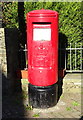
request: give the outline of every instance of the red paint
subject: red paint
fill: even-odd
[[[58,78],[58,13],[56,11],[48,10],[40,9],[42,10],[36,10],[32,11],[27,14],[27,36],[28,54],[28,79],[31,84],[38,86],[48,86],[53,84],[57,82]],[[40,31],[43,29],[50,31],[51,28],[51,39],[50,37],[48,38],[49,34],[47,35],[48,41],[45,36],[46,41],[41,40],[37,41],[37,35],[33,40],[33,36],[35,36],[36,32],[34,31],[38,30],[38,32],[37,34],[40,34],[38,38],[40,40],[41,32],[39,33],[39,29]],[[45,35],[46,37],[47,32],[46,31]],[[40,29],[41,27],[41,30]]]

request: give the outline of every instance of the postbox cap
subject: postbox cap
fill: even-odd
[[[43,9],[39,10],[34,10],[29,12],[28,15],[28,16],[33,17],[40,17],[38,16],[43,17],[53,17],[58,15],[58,12],[52,10],[48,10]]]

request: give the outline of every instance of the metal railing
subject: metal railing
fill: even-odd
[[[82,56],[83,52],[83,48],[82,47],[83,43],[81,42],[79,46],[77,48],[78,43],[74,43],[76,44],[74,46],[76,47],[72,47],[72,43],[71,42],[69,48],[66,48],[65,53],[65,68],[66,72],[83,72],[83,54]],[[69,61],[69,62],[68,63],[68,61]]]
[[[65,45],[65,48],[59,48],[60,51],[62,51],[64,51],[65,56],[64,54],[65,60],[64,58],[65,62],[64,60],[65,66],[64,65],[66,72],[83,72],[83,47],[82,49],[83,45],[83,42],[81,42],[79,46],[78,43],[76,43],[73,45],[72,46],[73,42],[72,44],[71,42],[68,48],[67,49]],[[25,56],[26,62],[27,60],[27,51],[26,46],[25,44],[25,49],[21,49],[18,51],[24,51],[25,52]],[[63,58],[61,58],[61,55],[62,53],[60,52],[60,58],[59,58],[61,62]],[[26,63],[26,69],[27,67],[27,62]],[[62,62],[61,64],[63,64]],[[72,47],[73,46],[75,47]]]
[[[23,48],[19,49],[20,59],[20,68],[22,69],[24,65],[23,66],[23,61],[25,65],[24,69],[27,69],[28,67],[27,52],[28,52],[27,49],[27,48],[25,43],[25,47],[22,49]],[[23,58],[22,54],[23,56],[23,53],[25,57]],[[25,59],[25,63],[23,60],[21,59]]]

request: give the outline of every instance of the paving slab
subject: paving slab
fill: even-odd
[[[64,92],[69,93],[77,93],[81,92],[82,86],[83,88],[83,73],[68,73],[68,75],[67,73],[63,79],[63,93],[66,93]]]

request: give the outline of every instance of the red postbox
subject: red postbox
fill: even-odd
[[[54,105],[56,100],[56,94],[55,94],[57,90],[55,89],[57,88],[56,84],[58,80],[58,13],[55,11],[42,9],[40,10],[34,10],[28,13],[27,16],[27,34],[28,58],[28,79],[30,84],[29,85],[29,98],[30,104],[34,107],[49,107]],[[46,99],[50,96],[51,101]],[[43,100],[44,98],[45,96],[45,101]],[[52,94],[54,95],[51,95]]]

